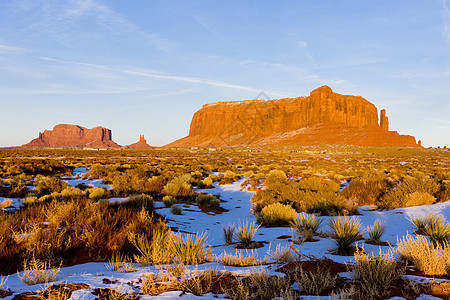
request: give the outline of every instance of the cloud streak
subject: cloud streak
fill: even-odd
[[[82,66],[107,72],[118,73],[142,77],[143,78],[151,78],[165,80],[176,81],[188,83],[193,84],[203,85],[247,91],[257,93],[259,93],[261,90],[249,86],[239,85],[221,81],[206,79],[196,77],[175,75],[167,75],[157,71],[151,70],[145,70],[132,68],[114,67],[104,65],[80,62],[72,61],[68,61],[62,60],[46,57],[40,57],[40,59],[46,61],[64,65],[75,65]],[[267,93],[276,94],[268,91]]]
[[[443,22],[442,32],[448,43],[450,43],[450,11],[446,0],[442,0],[442,24]]]
[[[11,54],[13,55],[18,54],[23,54],[28,52],[28,50],[27,49],[18,47],[1,44],[0,45],[0,54],[8,55]]]

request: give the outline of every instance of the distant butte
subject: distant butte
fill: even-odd
[[[153,148],[153,147],[149,145],[144,137],[144,135],[140,135],[140,140],[137,142],[133,144],[126,146],[125,147],[125,148],[132,149],[148,149]]]
[[[100,126],[90,129],[78,125],[60,124],[55,126],[52,130],[45,130],[42,134],[40,131],[38,138],[34,139],[28,143],[19,148],[103,148],[108,149],[113,148],[121,148],[121,146],[115,143],[112,139],[112,135],[111,130]]]
[[[329,86],[323,86],[312,91],[309,96],[271,100],[267,101],[259,100],[234,101],[206,104],[198,111],[194,115],[191,122],[189,135],[168,145],[174,147],[207,146],[236,146],[259,145],[344,145],[369,146],[421,147],[420,140],[417,144],[415,137],[408,135],[401,135],[394,131],[389,131],[389,122],[384,109],[380,113],[380,123],[378,119],[378,112],[376,106],[360,96],[343,95],[333,92]]]

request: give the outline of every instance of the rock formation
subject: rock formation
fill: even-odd
[[[153,147],[149,145],[144,137],[144,135],[140,135],[140,140],[137,142],[133,144],[126,146],[125,147],[125,148],[132,149],[148,149],[153,148]]]
[[[122,147],[112,141],[112,135],[111,130],[100,126],[90,129],[85,128],[77,125],[61,124],[56,126],[51,130],[45,130],[42,134],[40,131],[38,138],[34,139],[28,143],[20,147],[24,148],[118,148]]]
[[[385,109],[381,111],[379,124],[377,107],[360,96],[341,95],[333,92],[329,86],[323,86],[312,91],[309,96],[265,101],[261,100],[256,100],[221,102],[206,104],[200,110],[195,113],[191,122],[189,135],[167,146],[214,146],[257,145],[302,145],[339,144],[363,146],[395,146],[420,147],[413,136],[401,135],[394,131],[389,131],[389,124]]]

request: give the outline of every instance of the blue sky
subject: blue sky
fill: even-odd
[[[450,146],[450,1],[438,0],[355,1],[191,1],[53,0],[3,0],[0,6],[0,146],[21,145],[36,137],[38,133],[59,123],[76,124],[89,128],[100,125],[111,129],[116,142],[123,145],[136,142],[143,133],[151,145],[163,145],[187,135],[192,116],[203,104],[216,101],[254,99],[262,90],[272,98],[304,96],[317,87],[327,85],[340,94],[360,95],[376,105],[379,110],[385,108],[390,120],[390,128],[402,134],[410,134],[421,140],[424,146]]]

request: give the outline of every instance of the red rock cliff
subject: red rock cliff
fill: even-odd
[[[145,135],[140,135],[140,138],[138,142],[125,146],[125,148],[132,149],[147,149],[154,148],[148,144],[144,136]]]
[[[418,147],[414,137],[401,135],[395,132],[389,131],[388,119],[384,109],[381,114],[381,127],[378,121],[378,112],[376,106],[360,96],[342,95],[335,93],[326,85],[312,91],[308,97],[289,98],[265,101],[259,100],[220,102],[205,105],[195,113],[191,122],[189,136],[173,143],[168,146],[213,146],[291,144],[342,144],[366,146],[399,146]]]
[[[51,130],[45,130],[43,133],[39,132],[39,137],[22,146],[25,148],[82,148],[86,147],[91,148],[119,148],[121,147],[112,140],[112,135],[111,130],[100,126],[90,129],[85,128],[77,125],[61,124],[56,126]]]

